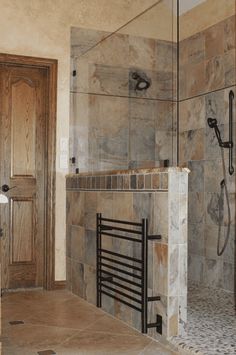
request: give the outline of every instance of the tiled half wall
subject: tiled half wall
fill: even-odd
[[[147,170],[114,172],[102,173],[95,175],[71,175],[67,177],[67,286],[75,294],[83,298],[92,304],[96,304],[96,213],[102,213],[104,217],[133,221],[139,221],[143,218],[149,218],[149,234],[161,234],[161,241],[149,241],[148,278],[148,296],[160,295],[161,301],[151,302],[148,312],[148,322],[155,322],[156,314],[160,314],[163,319],[163,336],[167,338],[174,335],[183,333],[186,325],[187,281],[187,209],[188,169],[175,168]],[[140,313],[124,305],[113,299],[103,295],[102,307],[107,312],[140,330]],[[139,250],[130,242],[119,240],[105,236],[104,242],[111,250],[118,251],[129,256],[139,257]],[[151,329],[147,333],[154,337],[158,338],[157,333]],[[105,185],[108,177],[112,184]],[[104,185],[101,181],[105,181]]]

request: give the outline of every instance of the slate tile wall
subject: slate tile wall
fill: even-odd
[[[180,118],[180,162],[182,166],[187,166],[191,172],[189,176],[189,224],[188,231],[189,239],[188,244],[189,262],[188,275],[190,281],[205,285],[223,289],[233,292],[234,288],[235,252],[235,176],[230,177],[227,171],[227,180],[230,197],[232,220],[230,239],[227,249],[222,257],[218,257],[216,252],[218,231],[220,183],[223,178],[221,156],[221,152],[213,129],[209,128],[207,121],[208,117],[217,118],[223,140],[228,140],[228,95],[231,88],[236,94],[235,49],[235,15],[199,33],[184,40],[180,44]],[[224,222],[222,228],[222,242],[226,236],[227,224],[227,208],[226,203],[224,199]],[[236,141],[236,108],[234,104],[234,126],[233,130],[234,142]],[[225,148],[224,154],[227,170],[228,164],[228,152]],[[231,249],[231,256],[227,255]]]

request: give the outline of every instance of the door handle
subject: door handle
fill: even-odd
[[[11,189],[7,184],[3,184],[5,185],[2,185],[1,190],[6,193],[7,192],[12,189],[16,187],[16,186],[11,187]]]

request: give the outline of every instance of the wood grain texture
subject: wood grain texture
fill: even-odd
[[[20,199],[11,199],[11,213],[12,217],[11,220],[10,235],[12,236],[11,247],[11,264],[22,262],[35,263],[35,250],[34,246],[35,228],[34,218],[35,210],[35,200],[31,199],[24,200]]]
[[[2,257],[3,267],[2,280],[4,288],[42,286],[51,290],[54,286],[54,275],[55,215],[55,161],[56,117],[57,71],[57,61],[55,60],[18,56],[6,54],[0,54],[0,87],[2,95],[0,95],[0,123],[1,135],[0,139],[1,175],[1,185],[6,182],[11,186],[18,186],[8,192],[9,197],[23,201],[29,199],[35,202],[33,221],[35,233],[33,241],[28,238],[25,249],[22,248],[22,239],[23,231],[26,227],[24,214],[19,213],[15,218],[22,222],[20,229],[20,243],[10,237],[9,211],[7,206],[1,207],[2,225],[4,229],[4,236],[2,242]],[[12,83],[22,86],[27,98],[17,92],[17,102],[24,101],[24,105],[19,103],[18,109],[22,114],[22,125],[15,127],[15,132],[21,132],[20,136],[25,137],[22,148],[19,140],[12,142],[12,122],[11,118],[12,108],[6,97],[11,91]],[[26,265],[29,261],[30,243],[34,243],[35,257],[35,264]],[[13,251],[12,257],[14,264],[10,265],[9,249]],[[21,164],[17,164],[20,159],[24,159]],[[18,106],[14,106],[14,115]],[[19,156],[22,150],[24,157]],[[34,146],[33,153],[30,147]],[[14,164],[16,169],[11,169]],[[12,151],[16,152],[14,157]],[[28,260],[23,261],[24,257]]]
[[[25,79],[20,79],[12,84],[12,108],[11,123],[12,161],[12,171],[11,176],[31,176],[35,177],[35,164],[36,160],[35,153],[36,131],[36,103],[37,95],[36,88],[33,82]]]

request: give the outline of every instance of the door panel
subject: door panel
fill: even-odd
[[[20,176],[28,176],[35,177],[35,156],[36,112],[37,83],[27,81],[23,79],[20,79],[12,84],[12,107],[11,124],[12,130],[11,134],[12,150],[12,170],[11,177]]]
[[[2,227],[4,228],[4,235],[2,239],[2,288],[38,287],[43,286],[44,264],[45,200],[45,146],[46,100],[45,96],[46,88],[46,70],[37,68],[0,64],[0,145],[1,153],[0,185],[7,184],[10,188],[7,194],[10,199],[10,204],[1,208]]]
[[[11,264],[23,262],[24,263],[34,263],[34,237],[35,233],[34,228],[34,208],[35,200],[31,199],[25,200],[12,198],[11,203],[11,216],[12,214],[11,222],[10,235],[12,236],[11,247]]]

